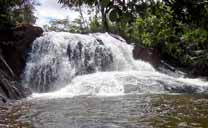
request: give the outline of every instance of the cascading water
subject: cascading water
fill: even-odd
[[[139,60],[133,60],[132,53],[133,46],[129,45],[121,38],[117,36],[113,36],[107,33],[103,34],[98,33],[86,35],[65,33],[63,32],[48,32],[34,41],[32,51],[26,67],[23,81],[24,85],[30,87],[36,94],[33,96],[42,96],[61,97],[81,95],[120,95],[132,93],[149,93],[174,92],[178,93],[182,92],[195,92],[193,93],[202,92],[207,92],[208,83],[198,79],[175,78],[158,72],[149,64]],[[40,92],[48,92],[53,91],[49,93],[40,94]]]

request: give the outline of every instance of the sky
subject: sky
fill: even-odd
[[[35,9],[36,7],[35,11],[35,15],[38,19],[36,21],[36,25],[41,26],[46,25],[44,24],[49,24],[49,21],[53,19],[63,19],[67,17],[68,17],[70,21],[74,20],[77,16],[78,18],[79,13],[74,11],[67,8],[63,8],[61,4],[58,4],[57,0],[39,0],[40,4],[40,6],[36,6]]]

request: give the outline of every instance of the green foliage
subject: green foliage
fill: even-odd
[[[187,42],[191,42],[204,43],[208,43],[205,41],[208,41],[208,31],[204,29],[200,28],[195,28],[197,29],[190,29],[186,30],[182,37],[182,41]]]
[[[36,19],[36,18],[33,14],[33,8],[34,10],[33,3],[31,0],[0,0],[0,30],[8,30],[15,26],[18,23],[23,23],[21,22],[30,23],[34,23]]]
[[[94,16],[90,22],[89,27],[90,31],[88,32],[101,32],[102,30],[102,24],[98,21],[99,20],[95,17]]]
[[[44,27],[45,30],[48,31],[66,32],[77,33],[86,33],[88,29],[89,28],[83,27],[83,24],[80,18],[80,17],[75,19],[74,21],[70,21],[69,22],[68,17],[64,19],[59,20],[61,19],[55,19],[50,21],[50,26],[46,25]]]
[[[208,15],[207,4],[208,6],[208,1],[206,0],[163,0],[167,6],[169,6],[174,13],[173,14],[174,18],[181,21],[181,22],[194,25],[194,26],[198,26],[203,27],[207,29],[208,27],[208,25],[204,22],[207,22]]]
[[[110,13],[109,15],[109,19],[113,22],[115,22],[119,20],[119,13],[117,9],[113,9]]]
[[[109,5],[111,1],[109,0],[101,0],[100,3],[101,1],[101,6],[107,7]]]
[[[168,42],[172,42],[173,41],[172,37],[175,36],[175,32],[174,28],[171,27],[172,21],[173,23],[173,18],[171,14],[172,14],[171,10],[167,7],[166,6],[166,11],[169,13],[163,13],[165,7],[162,4],[161,6],[158,10],[158,12],[153,12],[157,14],[152,14],[150,9],[148,9],[144,17],[138,17],[133,25],[132,30],[133,28],[132,36],[130,37],[134,38],[137,43],[140,43],[148,47],[156,47],[162,43],[164,44]]]
[[[19,3],[18,1],[10,0],[1,0],[0,3],[1,7],[0,5],[0,30],[4,30],[7,29],[7,25],[8,27],[12,27],[12,17],[10,17],[11,13],[11,8],[15,6],[15,4]]]
[[[197,57],[192,53],[196,51],[193,50],[202,50],[206,48],[207,48],[208,36],[207,30],[198,27],[194,28],[190,25],[186,24],[181,21],[174,18],[174,12],[170,7],[165,5],[162,3],[157,3],[157,4],[151,7],[147,8],[145,13],[143,17],[139,16],[136,19],[134,23],[127,25],[127,27],[122,27],[125,25],[121,25],[119,30],[125,31],[128,27],[129,30],[123,33],[124,32],[116,32],[132,42],[141,44],[147,47],[153,47],[159,49],[164,57],[169,59],[173,63],[177,63],[175,64],[186,66],[191,64],[195,61],[192,59]]]
[[[130,12],[131,8],[127,8],[131,6],[126,6],[127,4],[132,3],[136,4],[137,3],[136,1],[132,2],[127,2],[126,4],[125,0],[124,1],[116,0],[82,0],[84,1],[76,0],[59,0],[58,2],[62,4],[71,8],[71,7],[75,7],[82,6],[83,4],[91,6],[95,6],[98,8],[99,12],[101,15],[102,24],[103,28],[103,31],[109,31],[108,26],[109,28],[109,23],[108,19],[110,19],[113,22],[124,22],[126,23],[130,21],[133,17],[132,13]],[[134,8],[133,6],[132,8]],[[109,14],[109,18],[108,17]]]
[[[188,66],[200,60],[200,62],[206,62],[208,63],[207,59],[202,59],[201,50],[203,55],[207,55],[208,51],[208,11],[208,0],[164,0],[160,1],[150,0],[134,0],[128,1],[122,0],[83,0],[80,4],[80,0],[59,0],[61,4],[67,5],[70,7],[71,5],[75,6],[79,5],[86,4],[90,6],[96,6],[101,17],[97,17],[97,15],[90,20],[89,28],[86,32],[97,32],[101,31],[106,30],[113,33],[118,34],[125,38],[127,41],[146,46],[147,47],[153,47],[159,49],[164,59],[171,60],[169,61],[177,65]],[[80,30],[82,28],[75,28]]]

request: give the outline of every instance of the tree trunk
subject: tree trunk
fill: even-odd
[[[84,26],[83,28],[84,23],[84,19],[83,14],[81,9],[81,5],[79,5],[79,11],[81,20],[80,27],[82,30],[83,32],[84,30]]]
[[[108,25],[106,15],[105,9],[101,4],[101,8],[102,22],[103,28],[103,32],[108,32]]]
[[[0,52],[0,61],[2,61],[4,65],[5,65],[9,72],[12,76],[13,77],[15,77],[15,73],[13,71],[7,63],[6,61],[1,54]]]

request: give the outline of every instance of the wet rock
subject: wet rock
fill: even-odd
[[[56,65],[58,68],[58,62],[56,61],[52,61],[48,64],[42,65],[43,66],[37,65],[34,66],[32,72],[31,70],[32,77],[30,77],[29,81],[33,81],[31,82],[27,82],[30,84],[30,88],[35,92],[45,92],[52,91],[50,90],[54,88],[53,83],[57,80],[58,76],[58,71],[53,69],[50,65]]]
[[[19,83],[18,85],[21,76],[20,76],[23,71],[26,64],[26,60],[28,53],[30,50],[32,46],[33,41],[42,34],[43,30],[41,28],[32,26],[32,25],[27,24],[23,24],[18,26],[14,29],[10,31],[0,31],[0,83],[0,101],[5,102],[7,98],[10,99],[19,99],[24,97],[28,94],[30,94],[30,91],[24,91],[27,89],[24,89]]]
[[[96,41],[91,43],[92,44],[85,45],[81,42],[79,41],[74,47],[69,44],[67,48],[67,54],[72,65],[76,69],[76,73],[74,74],[78,75],[87,74],[95,72],[96,70],[103,71],[107,71],[110,67],[113,62],[113,58],[112,53],[109,49],[105,47],[103,42],[99,39],[96,39]]]
[[[184,72],[180,70],[182,69],[178,69],[171,65],[162,60],[161,60],[160,64],[157,68],[158,71],[168,75],[170,76],[177,77],[182,77],[188,75]]]
[[[164,84],[164,88],[165,90],[170,92],[173,93],[183,93],[192,94],[200,92],[199,91],[199,90],[196,86],[195,88],[193,84],[193,86],[187,85],[176,86],[174,85],[169,86],[165,85],[165,82]]]
[[[32,127],[31,122],[28,120],[23,117],[29,112],[29,105],[21,103],[14,103],[10,104],[12,103],[2,104],[0,102],[0,128],[28,128]]]
[[[191,66],[191,70],[192,69],[189,75],[192,76],[196,77],[199,76],[203,77],[205,77],[203,76],[208,77],[208,69],[207,71],[208,67],[208,63],[204,62],[205,63],[196,63]]]
[[[2,103],[6,103],[7,102],[7,98],[1,95],[0,96],[0,105]]]
[[[181,128],[188,128],[189,127],[187,123],[186,122],[182,122],[178,124],[178,127]]]
[[[26,63],[26,59],[29,51],[30,51],[33,41],[43,33],[43,31],[41,28],[32,26],[33,25],[26,24],[22,24],[24,25],[18,26],[12,31],[11,32],[7,32],[7,34],[2,34],[5,36],[3,37],[1,35],[0,39],[0,47],[2,50],[2,54],[4,58],[8,64],[14,72],[16,76],[20,76],[24,68]],[[0,36],[1,34],[5,32],[0,32]]]
[[[134,47],[133,51],[133,55],[134,59],[140,59],[144,61],[148,62],[154,66],[154,67],[158,67],[160,63],[161,58],[160,57],[160,52],[156,49],[149,48],[145,48],[141,46],[138,46],[138,45]]]
[[[97,43],[98,41],[100,45],[104,45],[103,41],[99,39],[96,39]]]

